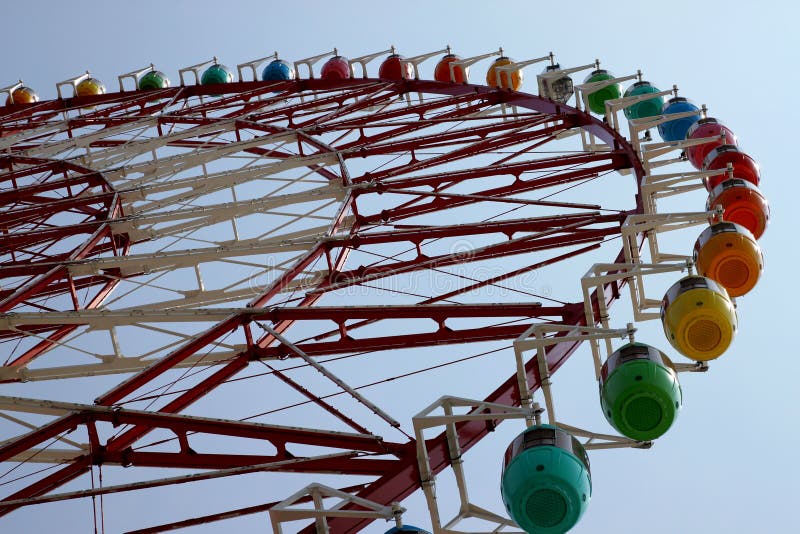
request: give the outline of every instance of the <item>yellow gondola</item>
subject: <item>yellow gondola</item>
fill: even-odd
[[[678,281],[666,292],[661,307],[661,319],[666,337],[675,349],[689,358],[698,361],[712,360],[723,354],[731,344],[737,328],[737,317],[733,304],[724,288],[712,279],[702,276],[690,275]]]
[[[78,97],[102,95],[106,93],[106,86],[99,80],[92,77],[87,77],[75,86],[75,93]]]

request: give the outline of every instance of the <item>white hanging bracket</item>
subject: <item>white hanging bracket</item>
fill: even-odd
[[[206,61],[187,67],[180,69],[179,72],[180,86],[186,86],[186,81],[184,77],[184,73],[193,73],[195,78],[195,84],[199,84],[201,79],[200,70],[206,67],[211,65],[218,64],[217,57],[215,56],[210,60]]]
[[[89,70],[82,74],[58,83],[56,85],[58,97],[60,99],[65,98],[61,91],[62,87],[71,87],[73,91],[73,95],[74,97],[77,91],[77,87],[82,81],[88,79],[91,75]]]
[[[595,68],[596,63],[593,63],[580,66],[555,70],[539,74],[537,77],[540,95],[543,91],[544,84],[548,84],[564,76],[568,76],[574,73],[590,69]],[[551,59],[551,64],[555,65],[554,56]]]
[[[642,154],[641,146],[641,142],[649,140],[649,138],[641,139],[640,134],[651,129],[659,125],[673,120],[695,116],[701,113],[704,117],[707,108],[704,104],[700,112],[694,111],[690,111],[668,114],[664,114],[630,120],[629,123],[629,130],[632,144],[637,153]],[[678,86],[674,84],[670,93],[676,97],[678,96]]]
[[[363,78],[367,78],[367,64],[377,58],[389,54],[395,54],[395,48],[393,44],[389,49],[369,54],[368,54],[349,60],[351,76],[355,77],[355,65],[357,64],[361,65]]]
[[[678,230],[700,225],[706,225],[710,219],[718,218],[722,214],[717,210],[710,211],[671,213],[651,213],[629,215],[621,227],[621,234],[623,241],[623,246],[626,262],[631,263],[640,263],[641,260],[637,243],[637,234],[644,234],[648,239],[651,263],[658,264],[663,262],[686,261],[692,258],[688,254],[671,254],[659,252],[657,234],[661,233]]]
[[[468,493],[464,463],[457,433],[458,423],[480,421],[493,422],[511,419],[524,419],[538,417],[539,409],[509,406],[489,402],[449,396],[443,396],[413,417],[413,422],[417,447],[417,457],[422,485],[431,519],[433,534],[456,534],[461,532],[453,529],[463,520],[470,518],[483,520],[493,525],[492,532],[510,527],[520,529],[513,520],[485,509],[470,502]],[[449,458],[455,477],[460,502],[459,509],[455,516],[443,524],[436,495],[436,476],[431,467],[424,433],[426,429],[445,426]],[[520,530],[502,530],[509,533],[513,532],[522,534]]]
[[[684,151],[689,148],[711,142],[721,141],[724,145],[726,141],[726,135],[724,131],[720,135],[694,139],[688,139],[677,141],[656,142],[640,145],[640,158],[645,169],[648,174],[655,168],[674,163],[677,163],[685,161]],[[680,151],[679,156],[668,159],[655,159],[676,151]]]
[[[274,534],[283,534],[281,523],[307,519],[314,519],[317,534],[325,534],[329,532],[327,518],[334,517],[350,518],[383,519],[402,523],[401,518],[405,509],[397,503],[387,506],[365,499],[319,483],[312,483],[269,509],[270,520]],[[336,504],[329,508],[325,508],[325,499],[337,499]],[[313,508],[297,506],[309,499],[313,503]],[[348,510],[343,508],[349,506]]]
[[[730,178],[734,177],[732,164],[728,164],[727,170],[723,171],[719,169],[708,171],[682,172],[658,174],[648,174],[643,177],[641,188],[645,214],[653,214],[657,213],[656,199],[683,193],[694,190],[705,189],[704,179],[727,172]]]
[[[124,86],[124,80],[129,79],[133,80],[133,92],[138,88],[138,83],[140,78],[145,74],[152,71],[156,70],[152,62],[148,67],[137,69],[127,73],[118,76],[120,92],[125,92],[126,90]]]
[[[451,54],[451,49],[449,45],[444,48],[444,49],[422,54],[401,60],[401,65],[404,69],[406,65],[411,65],[413,69],[414,79],[419,79],[419,65],[423,62],[433,57],[443,54]]]
[[[258,75],[257,70],[259,66],[268,60],[278,60],[278,53],[277,51],[268,56],[243,63],[237,65],[237,71],[240,82],[247,81],[244,77],[244,72],[248,71],[252,73],[252,81],[258,81]]]
[[[605,327],[594,327],[592,321],[592,326],[583,326],[543,323],[533,324],[515,340],[513,344],[515,353],[517,384],[522,406],[530,407],[534,405],[525,367],[524,351],[535,350],[541,389],[544,397],[549,424],[555,424],[556,418],[551,386],[550,372],[546,357],[546,347],[563,342],[609,340],[613,338],[632,337],[635,329],[631,323],[624,329],[612,329]],[[529,418],[525,420],[528,426],[532,426],[535,422]],[[545,337],[546,334],[560,334],[552,336]]]
[[[659,313],[646,311],[655,308],[660,308],[661,299],[648,299],[645,293],[643,277],[648,275],[680,272],[689,270],[692,262],[678,262],[673,264],[618,263],[604,264],[594,264],[581,279],[581,285],[584,304],[585,320],[587,324],[595,324],[599,323],[601,328],[609,329],[609,315],[607,303],[604,298],[596,298],[596,307],[591,297],[593,290],[598,295],[602,295],[603,286],[623,280],[627,280],[631,295],[631,302],[635,321],[640,321],[656,319],[660,317]],[[599,340],[590,340],[590,344],[595,367],[595,375],[599,377],[602,364]],[[612,349],[610,338],[606,338],[605,349],[606,356],[611,355]]]
[[[300,73],[300,65],[306,65],[308,69],[309,75],[309,79],[314,79],[313,66],[315,64],[320,60],[326,57],[331,56],[338,56],[338,49],[334,48],[332,51],[323,53],[303,59],[294,62],[294,66],[296,74],[299,79]]]
[[[551,60],[553,56],[552,51],[549,55],[534,59],[517,62],[512,62],[511,64],[498,67],[495,70],[495,80],[498,87],[501,87],[501,74],[504,73],[510,78],[513,72],[518,71],[527,66],[545,61]]]
[[[20,79],[17,83],[11,85],[6,87],[0,88],[0,94],[6,94],[9,101],[12,105],[14,103],[13,92],[18,88],[24,86],[23,80]]]
[[[451,80],[454,84],[456,80],[455,73],[455,68],[460,66],[465,73],[468,67],[482,60],[495,56],[503,57],[503,50],[501,46],[498,51],[470,57],[450,62],[449,67]],[[464,83],[467,83],[466,76],[465,77]]]

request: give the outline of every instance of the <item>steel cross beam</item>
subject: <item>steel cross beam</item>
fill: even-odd
[[[329,319],[336,324],[335,329],[315,336],[310,340],[298,342],[297,346],[310,356],[323,356],[357,352],[386,350],[406,346],[421,347],[491,341],[507,341],[520,333],[527,324],[520,326],[489,326],[471,329],[454,329],[445,327],[446,319],[452,317],[533,317],[559,321],[563,320],[565,310],[560,306],[547,306],[533,307],[526,305],[520,309],[504,306],[491,305],[495,310],[474,315],[467,309],[462,316],[458,311],[446,317],[438,309],[426,313],[425,307],[438,308],[443,306],[412,306],[414,312],[388,308],[362,313],[355,312],[348,318],[346,309],[339,309],[324,318],[326,310],[306,315],[302,313],[266,313],[263,320],[276,321],[278,325],[296,321]],[[120,357],[101,363],[31,369],[11,366],[4,367],[0,376],[0,382],[30,381],[143,371],[153,365],[154,359],[142,360],[135,357]],[[255,345],[241,353],[230,351],[218,351],[198,357],[189,355],[180,362],[173,364],[172,368],[223,365],[240,356],[251,360],[280,359],[294,356],[292,351],[283,346],[261,347]],[[393,336],[373,336],[356,339],[347,339],[347,333],[361,326],[390,318],[430,318],[437,326],[428,330],[424,329]],[[341,339],[320,343],[319,340],[336,335]],[[360,317],[361,321],[351,325],[344,324],[347,319],[356,319]],[[92,324],[92,319],[81,319],[76,317],[75,321]],[[282,309],[315,311],[316,308]],[[71,323],[67,322],[63,329],[71,328]],[[245,322],[242,329],[251,323]]]
[[[468,261],[478,261],[503,256],[507,256],[589,243],[599,241],[618,232],[618,227],[608,226],[604,228],[568,231],[561,235],[549,237],[524,237],[510,242],[487,246],[475,251],[467,257],[459,252],[431,257],[418,257],[412,260],[395,262],[390,264],[359,268],[348,271],[339,271],[329,276],[329,282],[320,286],[311,292],[318,293],[355,285],[383,278],[425,269],[431,269],[466,263]],[[540,233],[545,234],[556,233],[552,231]]]
[[[403,165],[369,173],[359,180],[383,181],[401,173],[407,173],[446,164],[456,160],[489,153],[525,142],[530,142],[547,138],[560,131],[566,130],[566,124],[563,123],[531,131],[515,131],[500,135],[482,138],[472,143],[442,155],[423,160],[413,161]],[[558,161],[553,161],[548,166],[558,165]],[[493,168],[495,162],[488,167]]]
[[[426,186],[431,187],[472,179],[484,178],[494,176],[512,176],[519,180],[523,173],[549,170],[553,173],[567,171],[579,171],[585,168],[575,168],[590,163],[598,163],[606,161],[606,164],[613,164],[617,167],[627,165],[626,156],[620,152],[602,152],[598,153],[559,156],[543,159],[509,163],[494,164],[468,169],[438,172],[430,175],[422,175],[405,178],[383,179],[373,173],[353,180],[357,182],[375,183],[374,189],[379,192],[382,187],[405,188]],[[533,178],[535,180],[549,177],[546,175]],[[584,170],[591,171],[595,170],[590,167]]]
[[[339,147],[345,153],[362,156],[392,154],[402,152],[412,153],[435,148],[441,149],[449,146],[464,145],[464,138],[477,140],[482,139],[493,134],[529,131],[529,129],[547,122],[547,118],[538,115],[532,116],[525,116],[515,119],[510,119],[506,122],[478,126],[455,128],[425,136],[416,136],[409,139],[395,139],[400,134],[406,134],[428,127],[432,124],[450,122],[459,123],[463,117],[459,115],[455,115],[451,113],[432,120],[407,123],[386,132],[365,137],[356,141],[344,144]],[[370,118],[351,126],[355,128],[364,128],[372,126],[376,122]],[[326,124],[326,130],[336,131],[336,128]],[[379,143],[379,139],[388,139]]]
[[[168,88],[146,93],[137,92],[115,93],[85,97],[66,98],[41,102],[32,107],[13,106],[4,106],[0,111],[0,137],[9,137],[21,131],[39,129],[42,124],[56,116],[74,109],[83,108],[82,116],[72,118],[61,122],[66,123],[71,121],[77,126],[96,124],[119,124],[128,121],[130,117],[111,116],[124,112],[136,120],[140,117],[151,117],[177,100],[212,95],[207,86],[198,85],[192,86]],[[277,91],[283,94],[297,93],[306,89],[302,83],[282,82],[275,83],[251,82],[228,83],[228,89],[235,95],[191,107],[183,111],[173,111],[169,114],[173,116],[199,111],[212,111],[233,103],[258,102],[257,108],[269,103],[257,98]],[[99,106],[93,111],[87,111],[88,108]],[[25,111],[24,115],[20,114],[21,109]],[[271,100],[277,100],[281,97],[275,97]]]
[[[455,317],[535,317],[560,311],[562,307],[544,306],[539,303],[503,303],[501,309],[495,304],[446,304],[423,306],[416,305],[380,306],[339,306],[248,308],[195,308],[172,310],[152,310],[135,308],[130,310],[102,310],[90,309],[62,312],[21,312],[10,314],[0,314],[0,328],[17,328],[28,325],[47,325],[62,324],[91,325],[93,329],[101,329],[115,325],[157,322],[216,322],[236,314],[246,315],[252,320],[264,320],[275,322],[286,320],[328,320],[339,323],[354,319],[428,318],[438,322]]]
[[[262,440],[268,442],[277,449],[277,459],[287,459],[295,456],[287,455],[287,444],[299,444],[389,454],[401,452],[400,444],[386,442],[378,436],[246,422],[173,414],[62,402],[10,397],[0,397],[0,409],[28,413],[65,415],[52,423],[18,438],[0,445],[0,462],[5,461],[21,452],[55,437],[59,434],[81,425],[92,426],[99,422],[110,423],[115,428],[121,425],[136,425],[151,428],[169,429],[179,439],[182,453],[195,454],[188,441],[188,436],[197,433]],[[92,447],[90,452],[96,464],[106,458],[107,446],[100,446],[99,441],[90,438]],[[210,467],[217,468],[222,465],[223,459],[216,459],[217,464]],[[133,451],[117,451],[122,455]],[[88,434],[96,436],[97,432],[93,431]]]
[[[443,209],[447,209],[476,203],[479,199],[492,197],[503,198],[510,195],[593,178],[605,173],[619,168],[619,162],[613,159],[606,164],[564,172],[517,182],[509,185],[480,191],[473,198],[465,197],[449,197],[435,198],[419,206],[408,203],[399,207],[384,210],[377,214],[369,215],[360,215],[358,219],[361,224],[374,224],[407,218]],[[447,182],[447,177],[438,177],[431,179],[423,179],[427,181]],[[479,176],[484,172],[490,172],[486,170],[475,174]],[[389,182],[393,188],[394,183]],[[473,177],[468,175],[467,179]]]
[[[320,240],[327,226],[302,231],[308,236],[291,236],[283,235],[276,238],[245,241],[241,240],[218,243],[216,247],[199,248],[144,254],[129,254],[122,256],[73,260],[62,259],[58,261],[17,262],[0,265],[0,275],[8,277],[42,274],[56,266],[65,265],[73,276],[105,273],[117,269],[126,276],[133,276],[144,271],[144,267],[151,272],[170,267],[191,266],[222,257],[246,256],[272,252],[303,251]],[[417,244],[429,239],[498,233],[510,236],[522,232],[535,232],[563,227],[565,233],[571,231],[570,225],[577,222],[588,224],[616,223],[624,218],[620,215],[600,215],[596,212],[579,212],[574,214],[502,221],[435,226],[386,232],[358,232],[347,235],[323,238],[323,247],[327,252],[337,248],[358,247],[395,242],[406,242]]]

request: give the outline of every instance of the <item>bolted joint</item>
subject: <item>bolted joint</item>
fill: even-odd
[[[132,466],[133,462],[131,458],[133,451],[131,447],[128,447],[121,452],[121,466],[126,468]]]
[[[101,466],[104,464],[104,460],[107,449],[105,445],[100,445],[96,447],[96,450],[92,451],[92,465]]]

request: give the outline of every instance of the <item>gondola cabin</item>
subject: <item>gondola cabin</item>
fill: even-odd
[[[382,79],[394,80],[413,79],[414,77],[413,66],[409,63],[405,62],[403,57],[397,54],[390,54],[382,63],[379,68],[378,77]]]
[[[651,117],[661,114],[664,102],[662,96],[656,96],[652,98],[640,101],[624,109],[625,116],[630,120]],[[629,97],[645,95],[660,92],[660,90],[647,81],[639,81],[630,86],[624,93],[624,97]]]
[[[451,73],[451,68],[450,64],[455,61],[459,61],[462,59],[458,56],[453,54],[447,54],[441,58],[434,69],[434,80],[441,82],[456,83],[466,83],[469,75],[469,67],[463,67],[459,65],[454,65],[452,68],[452,76]]]
[[[728,165],[731,165],[733,178],[738,178],[746,180],[758,187],[761,178],[759,166],[752,157],[739,150],[737,146],[733,145],[720,145],[709,152],[706,156],[703,166],[704,171],[721,170],[720,174],[711,175],[705,178],[705,182],[707,190],[712,191],[717,185],[730,178],[728,171]]]
[[[10,96],[6,99],[6,105],[27,105],[39,102],[39,96],[34,90],[26,86],[19,86],[11,92]]]
[[[287,62],[276,58],[264,67],[261,77],[262,81],[285,81],[294,80],[296,75],[293,67]]]
[[[705,159],[709,152],[718,147],[725,144],[735,145],[739,144],[735,135],[729,128],[718,122],[716,118],[709,117],[698,120],[690,127],[685,138],[691,140],[716,137],[724,133],[724,141],[720,138],[697,145],[691,146],[686,149],[686,155],[689,161],[696,169],[701,170]]]
[[[588,456],[584,448],[576,438],[567,432],[554,426],[544,424],[528,428],[515,438],[505,452],[501,487],[502,497],[508,513],[526,532],[548,534],[564,533],[577,523],[587,508],[591,495],[591,478]]]
[[[322,79],[329,80],[343,80],[351,78],[351,74],[350,64],[347,58],[339,55],[336,55],[327,60],[325,64],[323,64],[320,75]]]
[[[594,91],[588,94],[588,105],[590,110],[595,113],[601,115],[605,115],[605,101],[613,99],[617,99],[621,97],[621,90],[620,85],[615,83]],[[599,82],[613,79],[614,77],[611,73],[603,69],[597,69],[588,75],[583,83],[588,83]]]
[[[696,112],[696,114],[667,121],[658,125],[658,131],[663,140],[668,142],[684,140],[691,126],[701,118],[700,112],[699,108],[684,97],[672,97],[664,106],[661,113],[663,115],[667,115],[688,112]]]
[[[207,68],[203,73],[200,80],[201,85],[208,85],[228,83],[233,81],[233,75],[229,68],[224,65],[215,63]]]
[[[540,96],[547,98],[560,103],[567,103],[574,93],[574,83],[570,76],[562,71],[559,64],[548,65],[541,74],[549,76],[539,76],[539,88]],[[549,75],[557,72],[561,76],[554,76],[550,77]]]
[[[650,346],[640,343],[629,343],[614,351],[603,364],[599,383],[602,410],[608,422],[624,436],[640,441],[651,441],[661,436],[672,426],[682,405],[682,393],[673,363],[664,353]]]
[[[498,58],[492,63],[487,71],[486,78],[487,86],[498,88],[509,89],[517,91],[521,88],[523,80],[523,73],[521,69],[517,68],[509,72],[496,70],[500,67],[504,67],[514,65],[513,60],[508,57],[503,56]]]
[[[715,280],[723,286],[731,297],[740,297],[751,291],[760,278],[763,267],[763,257],[759,246],[753,234],[744,227],[732,222],[718,222],[705,229],[698,238],[694,247],[694,260],[699,274]]]
[[[101,95],[106,93],[106,86],[99,80],[92,77],[88,77],[79,82],[75,88],[75,92],[76,96],[80,97]]]
[[[688,358],[698,361],[712,360],[722,355],[731,344],[737,328],[737,316],[732,302],[725,289],[712,279],[703,276],[689,275],[672,285],[663,298],[661,308],[661,320],[666,337],[674,348]]]
[[[164,89],[170,87],[170,80],[162,71],[152,70],[142,75],[138,80],[138,89],[143,90],[147,90]]]
[[[723,220],[738,224],[748,229],[756,239],[760,239],[767,227],[770,213],[768,201],[757,187],[747,180],[736,178],[726,180],[714,187],[709,195],[706,206],[707,212],[721,207],[723,211],[722,216]]]

